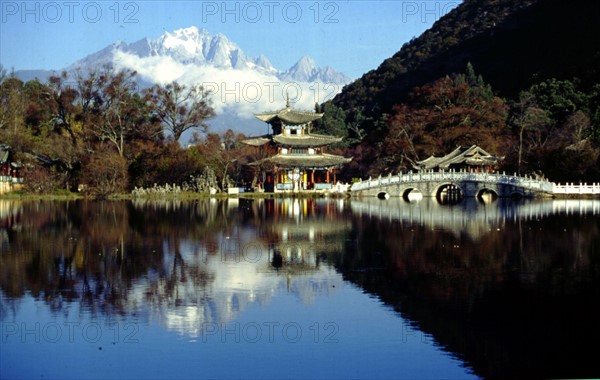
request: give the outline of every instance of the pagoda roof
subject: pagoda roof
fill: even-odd
[[[324,146],[342,141],[342,137],[331,136],[316,134],[290,135],[279,134],[277,135],[265,135],[253,137],[242,141],[245,144],[253,146],[261,146],[271,141],[272,141],[281,146],[298,147],[317,147]]]
[[[278,119],[282,121],[285,125],[298,125],[305,124],[319,119],[325,114],[312,112],[295,110],[290,108],[291,107],[287,107],[279,111],[256,114],[255,113],[255,117],[264,122],[271,123]]]
[[[265,135],[261,136],[253,137],[249,139],[247,139],[242,141],[242,143],[253,146],[261,146],[271,141],[270,135]]]
[[[443,169],[447,169],[452,165],[463,164],[475,166],[495,165],[504,158],[492,155],[477,145],[473,145],[469,147],[464,147],[460,146],[446,156],[440,157],[431,156],[425,160],[417,161],[415,167],[418,169],[433,169],[438,168]]]
[[[351,158],[346,158],[342,156],[327,154],[316,154],[312,155],[308,154],[278,154],[253,163],[250,165],[256,165],[265,162],[270,162],[280,167],[287,168],[309,168],[320,169],[338,166],[348,163],[353,159]]]
[[[317,134],[291,135],[286,135],[280,134],[273,137],[273,141],[280,145],[284,146],[307,147],[314,147],[323,146],[342,141],[342,137],[329,136]]]

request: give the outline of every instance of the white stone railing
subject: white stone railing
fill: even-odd
[[[563,185],[561,184],[553,184],[553,194],[584,194],[589,195],[600,194],[600,183],[594,183],[590,185],[585,183],[576,185],[572,183],[568,183]]]
[[[529,176],[508,175],[505,173],[484,173],[470,172],[463,170],[459,171],[452,170],[439,172],[427,171],[411,172],[404,174],[398,174],[393,177],[391,173],[385,177],[380,176],[374,179],[362,180],[353,184],[350,190],[354,192],[400,183],[433,182],[455,182],[470,181],[488,183],[499,183],[508,184],[528,189],[544,192],[552,193],[556,185],[546,180],[539,180]]]

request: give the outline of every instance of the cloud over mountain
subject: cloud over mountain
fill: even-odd
[[[351,79],[329,67],[321,68],[308,56],[304,56],[288,70],[283,71],[275,69],[264,54],[256,58],[249,57],[234,43],[222,34],[212,35],[205,30],[191,27],[165,33],[155,40],[146,38],[130,44],[119,41],[74,63],[68,68],[94,68],[108,63],[119,69],[128,69],[135,70],[143,82],[164,84],[174,81],[187,85],[201,85],[210,99],[218,115],[227,112],[244,119],[252,118],[253,113],[279,108],[283,106],[287,95],[296,108],[313,109],[316,102],[320,103],[335,96]]]
[[[218,130],[231,128],[242,132],[255,113],[282,108],[288,96],[295,108],[313,110],[315,104],[331,99],[342,90],[343,86],[351,82],[350,78],[330,67],[319,67],[309,56],[303,56],[293,66],[286,70],[274,68],[267,56],[261,55],[255,58],[247,56],[242,49],[222,34],[211,35],[208,31],[193,26],[161,34],[157,39],[144,38],[132,43],[118,41],[63,68],[69,72],[95,70],[107,64],[119,69],[136,70],[141,87],[176,81],[187,86],[201,85],[218,116],[210,122]],[[37,71],[21,71],[16,74],[25,80],[32,79],[33,74],[42,80],[53,73],[48,72],[45,78]]]

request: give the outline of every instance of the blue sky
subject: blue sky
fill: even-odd
[[[358,78],[398,51],[403,44],[427,29],[440,17],[459,4],[461,0],[405,1],[201,1],[14,1],[0,0],[0,63],[7,69],[59,69],[118,40],[130,43],[145,37],[155,39],[165,32],[192,26],[206,29],[212,34],[223,33],[249,56],[266,55],[276,68],[284,70],[290,67],[303,55],[311,56],[319,66],[331,66],[353,78]]]

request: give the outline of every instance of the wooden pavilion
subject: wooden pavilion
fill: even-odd
[[[492,172],[496,170],[500,161],[505,158],[492,155],[477,145],[473,145],[469,147],[459,146],[453,151],[442,157],[431,156],[425,160],[417,161],[414,167],[418,170],[459,170],[466,169],[467,171],[484,172]]]
[[[311,133],[312,123],[322,117],[322,113],[309,112],[292,109],[288,100],[285,108],[274,112],[255,114],[258,119],[271,125],[272,133],[242,141],[246,144],[259,147],[266,146],[272,147],[275,154],[249,164],[261,168],[262,174],[262,181],[265,191],[312,190],[328,190],[337,182],[336,170],[353,159],[326,153],[326,146],[342,141],[341,137],[330,136]]]

